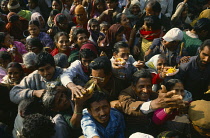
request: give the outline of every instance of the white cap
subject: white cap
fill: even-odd
[[[170,29],[162,38],[166,41],[168,42],[177,41],[182,41],[183,37],[183,32],[178,28],[174,28]]]
[[[135,132],[137,133],[133,133],[129,138],[154,138],[154,137],[148,134],[143,133],[139,132]]]

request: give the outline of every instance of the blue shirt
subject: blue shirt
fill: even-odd
[[[83,112],[83,116],[81,121],[81,125],[83,132],[84,136],[87,138],[91,138],[94,136],[98,136],[101,138],[124,138],[124,134],[125,126],[124,118],[122,114],[120,112],[113,108],[111,108],[110,113],[110,119],[108,124],[105,129],[105,127],[104,127],[98,122],[88,113],[87,109],[84,109]]]

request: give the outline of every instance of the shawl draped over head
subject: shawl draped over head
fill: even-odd
[[[155,55],[151,58],[149,58],[151,59],[144,64],[150,69],[148,70],[152,73],[158,74],[157,73],[157,65],[158,61],[160,58],[160,54],[156,54],[158,55]]]
[[[65,15],[61,13],[60,13],[56,15],[54,19],[54,24],[57,26],[59,26],[59,21],[58,23],[57,18],[61,15]]]
[[[77,5],[75,9],[75,15],[79,14],[83,14],[83,18],[82,16],[83,20],[82,21],[78,20],[77,16],[76,18],[76,21],[77,23],[82,25],[87,23],[88,19],[87,21],[87,12],[85,10],[84,6],[80,5]]]
[[[106,35],[104,39],[103,41],[102,39],[102,43],[106,46],[108,46],[108,45],[112,47],[115,43],[116,41],[117,32],[121,29],[123,28],[123,26],[119,24],[113,24],[108,30]]]
[[[40,26],[41,24],[41,23],[39,19],[40,16],[43,20],[44,21],[44,25],[45,25],[45,21],[43,17],[39,12],[36,12],[31,15],[31,20],[34,21],[35,21],[35,20],[39,22]]]
[[[14,12],[10,12],[7,16],[7,20],[9,21],[6,26],[6,28],[8,32],[12,37],[13,35],[15,39],[22,39],[24,38],[23,33],[24,31],[28,29],[28,21],[25,19],[21,17]],[[15,22],[19,20],[21,22]]]

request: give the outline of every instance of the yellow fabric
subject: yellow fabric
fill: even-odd
[[[205,9],[207,10],[203,10],[200,14],[198,18],[197,18],[193,21],[191,21],[193,22],[189,25],[194,26],[197,21],[202,18],[206,18],[210,19],[210,9]]]
[[[142,40],[141,49],[140,47],[141,51],[140,49],[141,52],[139,56],[140,61],[141,60],[144,60],[144,57],[145,53],[149,48],[152,44],[152,41],[148,41],[148,40],[143,38]]]

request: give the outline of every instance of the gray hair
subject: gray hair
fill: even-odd
[[[29,52],[23,55],[23,63],[26,67],[27,68],[31,67],[36,65],[37,59],[36,61],[37,58],[36,57],[37,55],[33,52]]]
[[[55,55],[54,58],[56,66],[58,66],[62,68],[67,68],[69,66],[68,59],[67,55],[63,53],[59,53]]]

